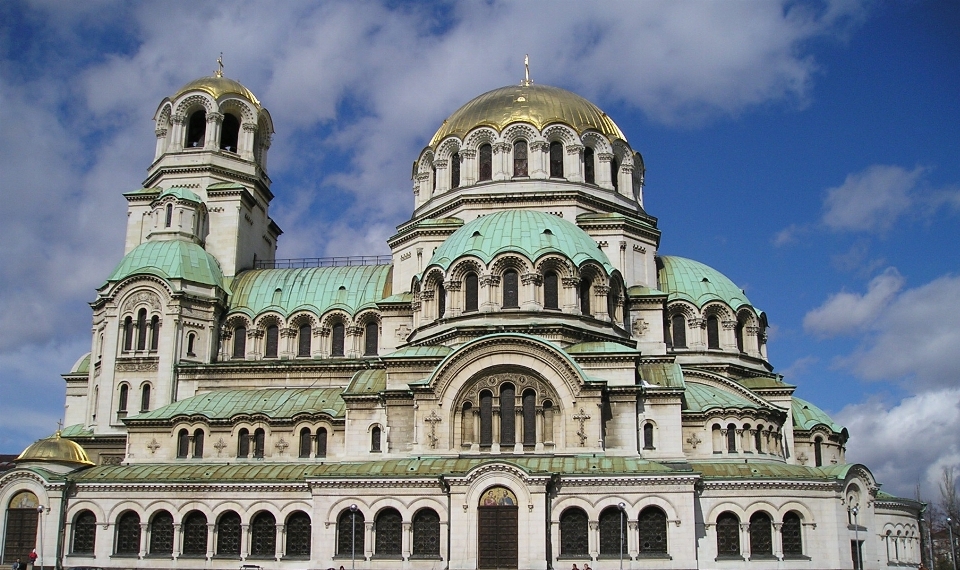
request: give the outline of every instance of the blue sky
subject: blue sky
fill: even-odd
[[[530,54],[533,81],[568,88],[594,101],[617,122],[647,163],[646,210],[661,220],[661,253],[691,257],[717,268],[745,289],[753,304],[767,312],[772,326],[769,357],[788,382],[851,429],[848,459],[867,463],[889,491],[911,495],[917,483],[930,490],[943,465],[960,465],[960,251],[960,6],[959,2],[836,2],[380,3],[211,3],[205,4],[92,2],[74,5],[51,1],[0,3],[0,287],[0,453],[14,453],[54,430],[63,406],[63,373],[89,348],[90,299],[122,255],[126,192],[139,187],[154,150],[152,115],[161,99],[196,77],[210,74],[223,50],[226,75],[249,86],[274,116],[276,131],[269,167],[276,197],[270,213],[283,229],[279,257],[387,253],[385,240],[413,209],[409,166],[444,118],[476,94],[521,80],[523,54]]]

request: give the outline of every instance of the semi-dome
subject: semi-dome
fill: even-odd
[[[572,92],[552,86],[529,84],[502,87],[482,94],[462,106],[445,120],[432,139],[430,145],[434,146],[451,134],[462,138],[474,128],[482,126],[491,127],[499,132],[508,125],[515,122],[527,122],[542,130],[546,126],[553,123],[567,124],[581,134],[589,130],[596,130],[611,139],[625,139],[621,130],[609,116],[588,100]]]
[[[16,462],[22,462],[33,461],[93,466],[94,464],[89,458],[85,450],[78,444],[68,439],[63,439],[59,431],[53,436],[39,440],[29,446],[17,457]]]
[[[174,187],[175,188],[170,188],[164,191],[158,196],[157,201],[167,196],[172,196],[178,199],[198,204],[202,204],[202,199],[197,194],[186,188]]]
[[[174,96],[173,99],[177,99],[186,92],[196,90],[204,91],[210,95],[217,101],[224,95],[237,95],[244,98],[259,108],[261,104],[254,94],[246,87],[237,81],[218,75],[199,78],[184,85]]]
[[[161,241],[148,241],[141,244],[128,253],[109,277],[107,282],[115,282],[136,274],[144,274],[155,275],[168,280],[181,279],[197,283],[224,288],[222,271],[216,259],[198,244],[182,240],[165,240]]]
[[[723,301],[735,310],[744,305],[751,305],[744,292],[729,279],[718,271],[704,264],[690,259],[673,256],[659,256],[658,261],[658,269],[659,289],[668,294],[668,302],[679,299],[688,301],[701,308],[710,301]]]
[[[609,275],[614,268],[595,240],[575,224],[551,214],[528,210],[507,210],[486,215],[467,223],[451,235],[435,252],[428,265],[439,265],[445,270],[457,259],[465,255],[475,256],[487,264],[497,255],[504,252],[521,253],[534,262],[545,254],[558,253],[570,259],[579,267],[582,263],[591,260],[603,266]]]

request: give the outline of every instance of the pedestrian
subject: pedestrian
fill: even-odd
[[[12,570],[24,570],[20,559],[18,557],[15,562],[14,562],[12,566]]]
[[[577,563],[573,563],[572,568],[571,570],[579,570],[576,564]]]
[[[29,565],[28,567],[32,569],[35,565],[38,555],[35,548],[30,552],[29,557]]]

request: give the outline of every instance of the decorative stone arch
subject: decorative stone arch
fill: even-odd
[[[322,329],[326,330],[331,328],[334,324],[339,323],[343,324],[345,326],[350,326],[353,322],[350,314],[342,308],[334,308],[327,311],[321,318],[320,325]]]
[[[488,144],[495,145],[498,141],[500,137],[496,130],[490,127],[484,126],[476,128],[467,134],[463,141],[461,148],[476,151],[484,144]]]
[[[298,309],[289,316],[287,319],[291,328],[297,329],[303,325],[309,325],[312,329],[316,328],[319,322],[318,317],[311,311],[307,309]]]
[[[521,275],[530,272],[532,263],[525,257],[517,253],[510,252],[501,254],[494,258],[490,264],[490,271],[492,274],[502,278],[503,274],[508,270],[512,269],[516,271]]]
[[[376,322],[378,325],[382,323],[382,316],[378,309],[368,308],[369,309],[364,309],[356,315],[355,321],[358,326],[363,326],[372,322]]]
[[[84,511],[88,511],[94,514],[98,525],[108,522],[108,520],[102,506],[97,502],[86,499],[74,503],[70,503],[65,518],[71,525],[75,520],[77,515]],[[8,503],[6,501],[2,505],[5,510]],[[18,492],[24,489],[18,489],[14,493]],[[173,514],[173,509],[170,514]]]
[[[712,507],[704,520],[708,525],[715,526],[717,522],[717,518],[724,512],[730,512],[734,514],[738,517],[740,524],[744,524],[749,521],[749,516],[746,515],[746,510],[740,505],[731,501],[724,501]]]
[[[589,131],[582,134],[580,140],[583,145],[594,149],[595,153],[613,153],[613,148],[609,140],[601,133],[594,131]]]
[[[127,316],[135,317],[140,308],[145,308],[148,315],[157,315],[162,316],[163,312],[163,308],[166,304],[168,295],[166,290],[156,287],[154,283],[146,283],[138,287],[132,288],[118,299],[122,299],[118,304],[120,308],[118,316],[121,321]]]
[[[186,95],[176,102],[174,115],[182,116],[186,119],[188,114],[202,107],[206,113],[212,113],[217,112],[218,108],[217,104],[211,96],[205,93],[199,92]]]
[[[148,503],[143,507],[147,517],[141,522],[146,523],[151,523],[153,518],[162,511],[169,513],[174,519],[176,521],[178,509],[174,504],[165,499],[154,501]]]
[[[755,514],[759,512],[765,513],[771,518],[772,522],[778,522],[779,510],[774,504],[767,500],[761,499],[751,503],[744,509],[745,511],[747,520]]]
[[[241,123],[256,123],[258,118],[256,109],[247,101],[238,97],[228,96],[218,101],[218,111],[224,114],[231,112],[236,112]]]
[[[173,112],[173,103],[166,99],[160,106],[155,114],[154,119],[156,123],[155,129],[157,136],[165,136],[167,130],[171,125],[171,119]],[[163,133],[160,132],[162,129]]]
[[[667,305],[666,316],[668,320],[675,315],[679,314],[685,317],[689,325],[689,321],[696,319],[699,312],[695,306],[684,300],[677,300],[671,302]]]
[[[298,512],[303,512],[311,521],[311,526],[314,522],[313,511],[313,507],[309,502],[297,500],[285,503],[277,509],[275,516],[277,516],[278,524],[285,524],[289,517]]]
[[[672,521],[679,525],[681,518],[679,515],[680,510],[671,500],[666,497],[654,494],[644,496],[633,506],[636,510],[636,516],[647,507],[655,507],[661,509],[666,515],[668,523]]]
[[[98,524],[108,523],[114,526],[121,516],[128,512],[135,512],[140,518],[141,524],[146,522],[145,515],[147,511],[143,506],[133,500],[127,499],[121,501],[109,509],[102,521],[98,519]]]
[[[262,313],[258,314],[254,320],[253,327],[261,331],[265,331],[268,326],[275,325],[282,328],[285,324],[285,320],[282,314],[275,310],[269,309]]]
[[[804,504],[795,500],[789,500],[774,511],[775,522],[782,522],[785,515],[792,511],[798,513],[803,524],[816,524],[816,520],[811,510]]]
[[[551,270],[556,272],[560,278],[574,278],[577,273],[569,259],[560,254],[554,253],[550,253],[539,258],[535,264],[535,270],[542,275]]]
[[[543,138],[547,143],[554,142],[562,142],[565,148],[571,146],[579,146],[580,138],[576,131],[567,125],[560,123],[555,123],[544,128],[542,134]]]
[[[219,525],[221,519],[223,515],[232,511],[241,517],[241,523],[243,523],[246,512],[244,507],[238,502],[234,500],[227,500],[212,507],[208,515],[208,524]]]
[[[459,152],[463,145],[459,139],[455,137],[448,137],[437,146],[434,156],[434,160],[450,160],[455,153]]]
[[[406,520],[412,521],[417,512],[423,509],[430,509],[436,512],[441,518],[439,523],[444,524],[447,520],[448,515],[446,511],[446,505],[441,500],[431,497],[417,496],[405,507],[409,516]]]
[[[246,512],[240,514],[242,523],[247,524],[251,523],[256,516],[265,512],[273,515],[277,525],[283,524],[280,515],[281,511],[271,502],[264,500],[259,500],[247,507]]]
[[[483,274],[484,268],[483,262],[478,258],[470,256],[459,258],[447,269],[447,276],[449,281],[462,281],[468,273],[475,273],[478,277]]]
[[[500,141],[512,145],[518,140],[523,139],[529,144],[543,140],[542,136],[534,126],[528,123],[513,123],[503,130],[500,136]]]
[[[704,318],[711,316],[711,315],[716,316],[722,321],[720,322],[733,320],[735,316],[731,308],[727,304],[722,301],[714,300],[709,302],[702,307],[701,312]]]
[[[426,147],[421,153],[415,165],[413,174],[415,178],[417,174],[432,173],[435,155],[434,150],[430,147]]]

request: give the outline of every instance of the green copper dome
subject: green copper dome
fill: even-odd
[[[751,304],[742,290],[737,287],[731,280],[711,267],[690,259],[672,256],[659,256],[658,261],[658,269],[659,289],[668,294],[668,302],[679,299],[686,300],[701,308],[708,302],[718,300],[727,303],[735,312],[742,306]]]
[[[173,196],[178,199],[199,204],[202,203],[201,198],[195,193],[188,189],[184,188],[174,187],[175,188],[170,188],[164,191],[158,196],[158,200],[163,198],[166,196]]]
[[[484,263],[488,263],[497,255],[504,252],[510,252],[522,254],[534,262],[546,254],[555,253],[569,257],[577,267],[587,261],[592,260],[602,265],[609,275],[614,268],[595,240],[576,225],[552,214],[527,210],[508,210],[487,215],[469,222],[455,232],[437,249],[428,265],[439,265],[445,270],[458,258],[468,255],[480,258]]]
[[[222,271],[216,259],[198,244],[182,240],[167,240],[163,241],[148,241],[138,246],[126,255],[108,279],[107,282],[116,282],[132,275],[141,274],[154,275],[168,280],[181,279],[197,283],[224,288]]]
[[[823,425],[832,431],[838,433],[842,432],[844,428],[832,420],[822,409],[807,401],[793,396],[792,399],[792,412],[794,429],[808,431],[819,425]]]

